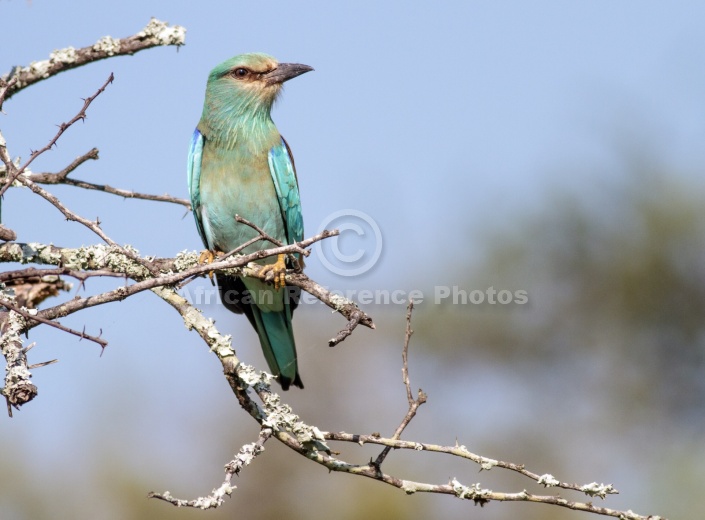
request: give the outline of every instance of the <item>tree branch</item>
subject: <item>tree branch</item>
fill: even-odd
[[[18,168],[15,167],[7,153],[6,146],[0,147],[0,158],[5,165],[8,174],[4,184],[0,190],[0,198],[17,178],[23,174],[34,160],[41,155],[52,148],[67,129],[80,120],[83,121],[86,117],[86,111],[90,105],[107,87],[113,81],[114,77],[112,72],[103,85],[91,96],[84,100],[84,105],[74,117],[70,121],[60,124],[58,132],[55,135],[44,147],[31,153],[30,157],[25,164]]]
[[[1,78],[0,89],[0,94],[4,93],[5,99],[9,99],[15,94],[31,85],[64,71],[69,70],[100,60],[115,56],[130,55],[143,50],[158,46],[169,46],[174,45],[178,47],[185,44],[185,29],[179,25],[171,26],[153,17],[145,27],[135,35],[120,39],[116,39],[109,36],[102,37],[93,45],[78,49],[71,47],[51,52],[50,59],[32,63],[26,67],[15,67],[12,71]]]
[[[27,329],[34,327],[30,322],[36,322],[36,324],[43,324],[48,325],[73,335],[77,336],[82,339],[86,339],[96,343],[104,349],[108,344],[107,342],[99,337],[86,334],[85,331],[81,332],[64,326],[57,322],[44,318],[37,313],[31,313],[17,306],[7,299],[0,297],[0,305],[19,314],[28,322]]]
[[[0,351],[6,360],[7,365],[5,371],[4,386],[0,392],[6,399],[8,415],[12,418],[12,407],[18,409],[33,399],[37,394],[37,387],[30,382],[31,376],[28,366],[25,349],[23,349],[21,335],[26,325],[24,318],[15,311],[0,312]]]
[[[63,183],[67,180],[67,176],[85,162],[89,160],[99,160],[99,150],[95,147],[84,154],[78,157],[62,170],[55,173],[33,173],[27,174],[27,177],[34,182],[42,184],[59,184]]]
[[[418,398],[414,399],[411,390],[408,369],[408,350],[411,337],[413,333],[411,326],[411,320],[414,303],[410,299],[407,308],[405,338],[402,353],[402,381],[405,386],[407,397],[409,407],[407,413],[393,435],[391,440],[396,440],[400,438],[401,434],[408,424],[414,418],[419,407],[427,401],[427,396],[420,388],[418,392]],[[373,463],[374,466],[378,471],[392,448],[391,446],[384,447],[384,449]]]
[[[295,244],[267,249],[214,262],[210,264],[198,264],[198,252],[181,253],[173,259],[153,259],[149,262],[152,269],[160,272],[152,276],[143,269],[142,262],[137,262],[131,257],[139,254],[132,249],[129,256],[125,254],[125,248],[118,246],[94,246],[76,249],[59,248],[49,245],[8,243],[0,244],[0,262],[12,262],[60,265],[69,270],[102,270],[109,269],[137,282],[104,293],[82,298],[76,298],[39,312],[38,316],[48,320],[57,319],[87,308],[115,301],[120,301],[136,293],[162,286],[174,286],[188,278],[220,270],[235,275],[259,277],[260,265],[251,263],[258,259],[299,251],[336,233],[326,231]],[[355,303],[332,293],[312,280],[302,273],[290,273],[286,275],[286,283],[302,288],[348,319],[355,313],[361,313],[360,323],[374,329],[373,319],[360,310]]]
[[[97,148],[93,148],[86,153],[76,159],[64,169],[56,173],[29,173],[25,176],[32,181],[39,184],[62,184],[90,190],[96,190],[126,198],[138,199],[178,204],[190,209],[190,203],[188,200],[175,197],[167,194],[161,195],[146,194],[137,192],[89,182],[81,180],[72,179],[67,176],[87,160],[97,160],[99,152]]]
[[[647,517],[628,511],[622,511],[596,506],[589,502],[577,502],[568,500],[556,495],[535,495],[524,490],[514,493],[498,492],[483,488],[480,484],[464,485],[454,478],[447,483],[435,484],[406,480],[383,472],[372,463],[362,465],[352,464],[333,456],[325,441],[330,440],[362,444],[369,442],[396,448],[441,452],[476,462],[486,471],[494,467],[510,469],[530,478],[540,485],[576,490],[589,496],[602,498],[618,492],[612,486],[594,483],[583,485],[561,483],[549,474],[537,475],[526,470],[521,466],[486,458],[470,453],[464,446],[446,447],[429,444],[370,436],[341,433],[323,433],[316,427],[305,424],[268,386],[272,376],[255,370],[250,366],[241,363],[232,349],[229,336],[222,336],[217,330],[213,322],[207,319],[182,297],[171,289],[160,287],[154,291],[181,314],[187,328],[195,330],[222,363],[226,378],[242,407],[261,425],[272,429],[272,435],[288,447],[331,471],[342,472],[374,479],[396,487],[409,494],[420,492],[447,494],[458,498],[472,500],[477,504],[485,504],[491,501],[519,501],[548,504],[580,511],[632,520],[653,520],[658,517]],[[197,507],[203,507],[204,502],[200,499],[190,501],[173,498],[167,491],[159,497],[175,505]],[[250,397],[249,389],[253,389],[261,401],[261,406]],[[207,507],[216,507],[215,502],[210,500]]]
[[[237,486],[231,484],[233,475],[239,475],[240,471],[254,460],[256,456],[264,451],[264,444],[272,435],[272,430],[266,427],[261,430],[257,442],[252,443],[242,446],[235,458],[225,465],[225,478],[222,484],[209,495],[205,497],[201,497],[191,500],[178,499],[174,497],[167,491],[163,493],[150,492],[147,498],[156,498],[167,502],[178,507],[187,507],[198,508],[203,510],[207,509],[216,508],[223,504],[225,496],[230,496]]]

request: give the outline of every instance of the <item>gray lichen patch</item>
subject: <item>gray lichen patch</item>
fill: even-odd
[[[112,56],[119,52],[121,43],[119,39],[113,38],[110,36],[104,36],[95,43],[92,47],[95,51],[107,54],[108,56]]]
[[[137,34],[138,37],[147,38],[156,38],[160,45],[183,45],[185,42],[185,36],[186,30],[184,27],[177,25],[171,27],[165,22],[152,18],[145,28]]]

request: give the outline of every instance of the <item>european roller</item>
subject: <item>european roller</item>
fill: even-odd
[[[238,55],[217,66],[209,73],[202,116],[192,137],[188,160],[188,182],[192,208],[198,231],[210,257],[230,251],[260,235],[255,229],[236,220],[237,215],[256,225],[271,237],[288,245],[303,239],[303,223],[297,179],[291,150],[271,119],[271,108],[285,82],[313,69],[307,65],[277,62],[273,57],[258,53]],[[297,357],[291,319],[298,302],[299,290],[285,285],[284,278],[286,268],[291,266],[285,254],[260,260],[264,266],[262,274],[273,275],[273,283],[249,277],[234,277],[218,274],[217,280],[221,301],[232,312],[246,315],[258,335],[268,366],[285,391],[292,385],[304,388],[297,367]],[[265,241],[258,241],[243,249],[244,254],[275,246]]]

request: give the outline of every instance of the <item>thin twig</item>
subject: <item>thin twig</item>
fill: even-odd
[[[235,220],[252,228],[260,234],[255,241],[260,240],[266,240],[277,246],[283,246],[284,243],[272,237],[257,225],[238,215],[235,215]],[[295,255],[289,255],[293,262],[294,270],[299,272],[302,271],[302,265],[303,265]],[[310,256],[310,251],[302,249],[295,251],[298,253],[306,257]],[[248,243],[244,244],[235,250],[236,251],[242,250],[249,245],[250,240]],[[227,256],[234,253],[231,251]],[[333,230],[337,233],[337,230]]]
[[[136,199],[160,202],[164,202],[183,206],[188,209],[192,208],[189,200],[172,196],[168,194],[160,195],[142,193],[119,188],[115,188],[108,185],[103,185],[80,180],[76,180],[68,178],[62,184],[73,186],[85,189],[101,191],[107,193],[130,199]]]
[[[402,381],[405,386],[409,408],[405,416],[393,435],[391,439],[396,440],[400,438],[402,432],[414,417],[419,407],[427,401],[427,395],[419,388],[417,400],[413,398],[410,385],[408,367],[408,350],[411,337],[413,333],[411,326],[411,320],[414,303],[410,298],[407,308],[405,338],[402,353]],[[379,471],[381,465],[386,458],[392,448],[391,446],[386,446],[374,462],[370,462],[374,468]]]
[[[99,150],[95,147],[84,154],[78,157],[63,169],[55,173],[32,173],[27,175],[27,177],[34,181],[41,184],[59,184],[64,183],[67,178],[67,176],[85,162],[89,160],[99,160]]]
[[[107,87],[114,79],[112,72],[103,85],[91,96],[84,100],[84,105],[74,117],[70,121],[60,124],[58,132],[55,135],[44,147],[31,153],[30,158],[19,168],[15,168],[12,162],[3,161],[8,169],[8,176],[3,187],[0,190],[0,198],[12,184],[29,166],[35,159],[53,147],[64,132],[79,120],[83,121],[87,117],[86,111],[90,105]]]
[[[33,268],[33,267],[15,271],[9,271],[0,273],[0,282],[7,282],[19,280],[24,280],[38,278],[40,279],[45,276],[69,276],[82,282],[91,277],[110,277],[123,278],[124,275],[110,270],[82,271],[67,268],[45,269]]]
[[[406,322],[405,337],[402,355],[402,380],[405,386],[407,395],[407,399],[410,409],[416,401],[412,395],[410,384],[408,368],[408,352],[411,336],[413,335],[413,331],[411,327],[411,321],[414,304],[413,299],[410,299],[407,307]],[[397,434],[394,438],[400,438]],[[418,393],[422,393],[420,389]]]
[[[268,235],[265,231],[255,224],[240,216],[236,214],[235,217],[236,222],[244,224],[250,227],[259,233],[260,239],[268,241],[277,246],[281,246],[285,244],[282,242]]]
[[[87,334],[84,332],[78,331],[62,325],[60,323],[41,317],[38,313],[32,314],[21,308],[5,298],[0,297],[0,305],[19,314],[27,320],[48,325],[73,335],[77,336],[82,339],[86,339],[96,343],[103,349],[108,346],[108,342],[99,337]],[[33,328],[29,324],[27,328]]]
[[[222,484],[209,495],[205,497],[201,497],[191,500],[187,500],[175,498],[167,491],[163,493],[150,492],[147,498],[155,498],[169,503],[178,507],[187,507],[198,508],[203,510],[219,507],[224,501],[225,496],[230,496],[235,488],[232,484],[232,477],[239,474],[242,469],[253,461],[255,457],[264,451],[264,444],[272,435],[272,429],[268,427],[264,427],[260,432],[257,442],[251,443],[243,446],[239,451],[235,458],[225,465],[225,478]]]
[[[360,322],[364,315],[361,311],[354,311],[351,315],[349,320],[345,327],[339,331],[337,335],[328,341],[328,346],[333,347],[337,345],[351,335],[353,331],[357,326]]]
[[[53,364],[58,362],[58,359],[54,359],[52,360],[38,363],[34,364],[28,366],[28,369],[32,370],[33,369],[39,368]]]
[[[157,269],[149,262],[130,250],[116,243],[104,233],[97,223],[80,216],[69,209],[60,202],[58,198],[24,176],[20,176],[17,180],[26,186],[35,193],[39,195],[56,207],[68,220],[77,222],[83,225],[92,231],[108,244],[119,249],[122,254],[134,261],[156,276],[158,273]]]
[[[64,169],[56,173],[35,173],[27,174],[26,177],[39,184],[62,184],[92,190],[100,191],[126,198],[163,202],[178,204],[190,209],[190,201],[172,196],[167,194],[161,195],[147,194],[100,184],[69,178],[68,175],[87,160],[98,160],[98,148],[94,148],[76,159]]]
[[[61,171],[54,173],[43,172],[26,174],[26,177],[36,183],[45,185],[56,184],[61,184],[113,194],[124,198],[128,198],[171,203],[178,204],[190,209],[190,201],[172,196],[167,194],[161,195],[147,194],[86,181],[68,178],[68,175],[78,168],[80,165],[89,160],[97,160],[99,157],[99,149],[93,148],[77,158]]]
[[[360,445],[371,444],[384,446],[395,449],[422,451],[445,454],[470,460],[479,465],[481,470],[490,470],[496,467],[516,472],[542,485],[581,492],[585,492],[586,485],[564,482],[556,480],[548,482],[547,475],[541,475],[527,470],[523,464],[517,464],[489,458],[470,452],[464,445],[447,446],[420,442],[381,437],[375,434],[370,435],[362,434],[352,434],[344,432],[324,432],[323,436],[327,440],[356,443]],[[616,494],[616,491],[606,491],[605,494]]]

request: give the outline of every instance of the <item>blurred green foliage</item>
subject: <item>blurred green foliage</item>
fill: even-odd
[[[468,351],[457,348],[459,339],[472,347],[474,355],[526,364],[549,364],[560,370],[577,361],[587,366],[600,365],[595,377],[598,389],[612,395],[623,420],[637,413],[660,416],[698,432],[705,428],[705,232],[705,188],[694,179],[636,167],[622,178],[602,181],[587,194],[567,191],[550,193],[537,215],[515,215],[508,230],[492,229],[484,231],[487,253],[478,269],[469,272],[460,287],[468,290],[488,288],[527,291],[527,305],[454,305],[451,298],[430,309],[416,326],[426,343],[453,356],[462,356]]]

